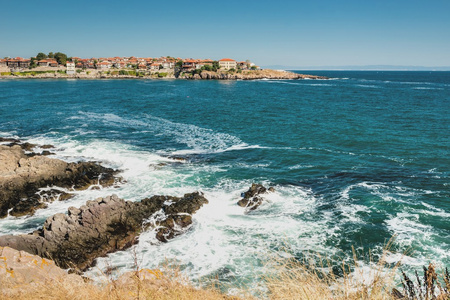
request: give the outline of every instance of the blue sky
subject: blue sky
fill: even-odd
[[[89,57],[112,56],[133,56],[153,57],[168,55],[185,58],[189,57],[219,59],[227,56],[239,60],[249,59],[262,66],[273,65],[302,66],[385,65],[450,66],[450,0],[408,0],[343,0],[301,1],[281,0],[177,1],[117,1],[113,0],[81,1],[42,1],[0,0],[1,13],[0,28],[0,56],[19,56],[28,57],[41,52],[60,51],[72,56]]]

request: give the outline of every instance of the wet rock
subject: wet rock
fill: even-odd
[[[49,186],[56,186],[69,189],[86,189],[93,185],[99,184],[105,186],[109,186],[115,183],[115,179],[114,175],[119,171],[104,167],[94,162],[69,163],[39,155],[26,155],[23,145],[0,145],[0,218],[7,217],[8,210],[12,209],[12,215],[19,216],[27,214],[33,214],[35,210],[45,206],[38,192],[42,188]],[[25,148],[31,147],[29,143]],[[64,195],[63,199],[68,199]]]
[[[245,192],[240,196],[244,197],[240,200],[239,200],[237,204],[242,207],[244,207],[250,211],[255,209],[262,204],[263,200],[261,196],[259,195],[267,193],[268,191],[273,192],[276,190],[272,187],[269,187],[269,189],[266,189],[263,185],[259,184],[252,184],[252,186]]]
[[[0,246],[6,246],[43,257],[52,259],[63,268],[73,268],[79,270],[84,270],[93,265],[95,259],[108,253],[127,248],[136,243],[137,238],[141,231],[153,226],[157,229],[157,239],[164,242],[184,232],[192,223],[192,215],[204,204],[209,202],[199,192],[186,194],[182,197],[156,196],[144,199],[140,202],[130,202],[119,198],[115,195],[90,201],[79,208],[69,207],[67,215],[59,213],[47,218],[42,228],[28,235],[12,235],[0,236]],[[155,220],[150,223],[146,220]]]

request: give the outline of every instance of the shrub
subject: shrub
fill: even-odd
[[[0,75],[3,76],[9,76],[13,74],[10,72],[1,72]]]
[[[163,78],[168,76],[168,73],[164,72],[159,73],[157,74],[158,76],[158,78]]]

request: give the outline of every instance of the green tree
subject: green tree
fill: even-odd
[[[59,64],[64,65],[66,64],[67,60],[67,55],[63,53],[59,52],[56,52],[54,55],[54,57],[57,61]]]
[[[176,66],[176,67],[181,68],[183,63],[183,62],[184,61],[181,60],[177,61]]]
[[[30,64],[29,69],[36,68],[37,66],[36,62],[37,58],[32,57],[31,60]]]
[[[40,60],[46,59],[47,57],[47,55],[41,52],[36,55],[36,59],[39,61]]]
[[[219,68],[220,70],[220,66],[218,61],[214,61],[212,65],[212,69],[215,73]]]
[[[48,57],[49,58],[54,58],[54,56],[53,52],[49,52]]]

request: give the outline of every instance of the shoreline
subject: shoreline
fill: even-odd
[[[321,80],[329,79],[328,77],[315,75],[304,74],[300,74],[288,71],[282,71],[266,69],[266,70],[245,71],[240,73],[236,72],[220,71],[216,72],[210,71],[203,71],[199,73],[182,73],[176,74],[172,72],[152,73],[142,73],[133,70],[127,71],[133,74],[125,75],[111,74],[119,71],[117,70],[104,72],[95,70],[79,73],[72,75],[67,75],[60,70],[50,71],[46,71],[43,73],[35,73],[33,70],[21,72],[3,72],[0,76],[0,80],[5,79],[19,80],[22,79],[80,79],[84,80],[112,79],[160,79],[205,80],[259,80],[263,79],[284,80],[302,80],[306,79]],[[10,73],[8,76],[3,73]]]

